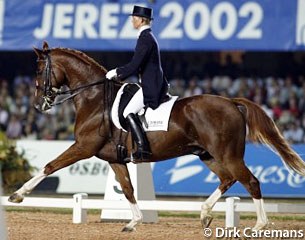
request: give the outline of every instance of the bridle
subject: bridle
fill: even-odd
[[[42,90],[44,94],[40,97],[43,99],[42,109],[50,109],[53,103],[53,99],[56,97],[58,89],[54,88],[53,88],[51,80],[52,76],[56,79],[56,76],[53,70],[51,62],[51,58],[48,53],[49,53],[49,50],[46,50],[47,56],[46,54],[45,59],[38,59],[37,62],[41,62],[41,61],[45,62],[45,66],[42,74],[43,82],[43,86],[39,86],[38,80],[36,80],[36,86],[35,97],[37,94],[37,90]],[[38,72],[37,75],[39,74]]]
[[[47,110],[54,106],[59,105],[72,98],[80,93],[84,90],[92,86],[93,86],[105,83],[106,78],[104,78],[95,82],[83,85],[75,88],[76,89],[71,89],[63,91],[62,90],[52,86],[52,77],[54,78],[57,83],[57,79],[52,66],[51,56],[49,54],[51,50],[43,50],[46,54],[45,59],[38,59],[37,62],[45,62],[45,66],[42,74],[43,82],[43,86],[39,86],[37,79],[36,82],[36,88],[35,97],[37,94],[37,90],[42,90],[44,94],[40,97],[43,99],[42,108]],[[68,95],[66,94],[70,94],[70,95],[57,102],[54,102],[55,98],[60,95]]]

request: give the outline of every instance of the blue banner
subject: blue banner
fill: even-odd
[[[176,195],[199,196],[208,196],[218,187],[219,183],[218,177],[208,169],[208,167],[201,162],[199,158],[193,155],[189,155],[162,162],[159,162],[154,165],[153,172],[155,191],[157,195]],[[247,144],[245,155],[245,162],[248,167],[260,182],[263,196],[272,197],[305,197],[305,177],[289,172],[282,162],[279,156],[266,147],[261,145]],[[237,182],[231,187],[225,195],[244,196],[250,197],[249,194],[241,184]],[[304,160],[305,152],[305,145],[295,145],[294,148],[301,156]]]
[[[10,0],[0,0],[0,50],[31,50],[33,46],[41,47],[43,40],[47,40],[52,47],[66,47],[84,50],[133,50],[135,45],[137,31],[133,29],[129,15],[132,11],[133,5],[144,5],[154,9],[154,15],[153,30],[160,44],[161,50],[271,50],[287,51],[294,50],[305,50],[305,0],[266,0],[262,1],[254,0],[188,0],[162,1],[92,0],[34,0],[30,1]]]

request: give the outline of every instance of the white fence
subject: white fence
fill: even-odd
[[[87,209],[102,209],[123,210],[130,209],[129,203],[126,201],[112,201],[93,199],[87,199],[87,194],[76,194],[71,198],[48,198],[26,197],[22,203],[18,204],[11,203],[7,201],[8,197],[1,197],[1,202],[3,206],[37,207],[56,208],[68,208],[73,209],[73,223],[82,223],[86,222]],[[214,212],[225,212],[226,223],[226,227],[237,227],[239,223],[239,212],[255,212],[255,208],[253,203],[243,203],[239,202],[239,198],[234,197],[226,198],[226,202],[217,202],[213,209]],[[192,201],[172,201],[150,200],[148,201],[142,200],[137,202],[141,210],[172,211],[179,211],[200,212],[201,208],[202,202]],[[265,206],[266,211],[270,213],[305,213],[305,204],[272,203],[266,203]]]

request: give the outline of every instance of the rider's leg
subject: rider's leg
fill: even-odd
[[[133,154],[135,158],[140,159],[146,159],[150,158],[151,154],[149,143],[147,139],[146,134],[143,128],[141,123],[135,114],[137,114],[140,110],[144,108],[144,106],[143,93],[141,87],[135,94],[127,105],[123,113],[123,115],[126,119],[131,132],[133,138],[137,145],[137,151]]]
[[[134,113],[130,113],[126,118],[127,121],[130,128],[133,139],[136,142],[137,146],[137,151],[133,154],[136,159],[149,159],[151,155],[151,153],[148,141],[146,135],[144,131],[141,123]]]
[[[124,118],[125,118],[131,113],[137,114],[139,111],[145,107],[144,102],[144,100],[142,88],[139,88],[139,89],[134,95],[126,106],[123,113]]]

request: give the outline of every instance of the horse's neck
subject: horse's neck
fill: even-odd
[[[76,89],[100,81],[102,82],[94,86],[90,86],[84,90],[81,90],[80,93],[74,99],[76,109],[79,110],[84,107],[85,109],[89,105],[96,109],[103,112],[110,110],[115,97],[121,85],[117,82],[110,81],[105,79],[106,70],[91,59],[83,56],[79,56],[78,53],[73,52],[69,52],[63,51],[66,53],[62,59],[62,53],[61,51],[58,60],[65,68],[66,74],[68,74],[68,80],[67,84],[70,89]]]
[[[95,82],[104,78],[106,73],[106,70],[88,57],[87,59],[79,54],[72,51],[65,51],[59,49],[59,51],[54,53],[55,60],[65,69],[65,74],[67,74],[67,81],[66,83],[70,89],[75,89],[75,88]]]
[[[77,85],[78,87],[88,85],[86,84],[101,82],[93,86],[90,86],[84,90],[81,90],[79,94],[74,98],[74,102],[77,112],[83,108],[86,110],[90,105],[92,109],[97,109],[97,112],[101,113],[110,112],[115,98],[120,87],[120,85],[106,79],[103,77],[100,79],[96,79],[93,81],[78,81],[84,84],[82,85]]]
[[[96,72],[92,71],[88,70],[90,71],[83,71],[82,74],[70,74],[69,78],[68,85],[70,89],[74,89],[88,85],[102,80],[106,77],[105,76],[102,72]],[[75,72],[77,73],[77,68]]]

